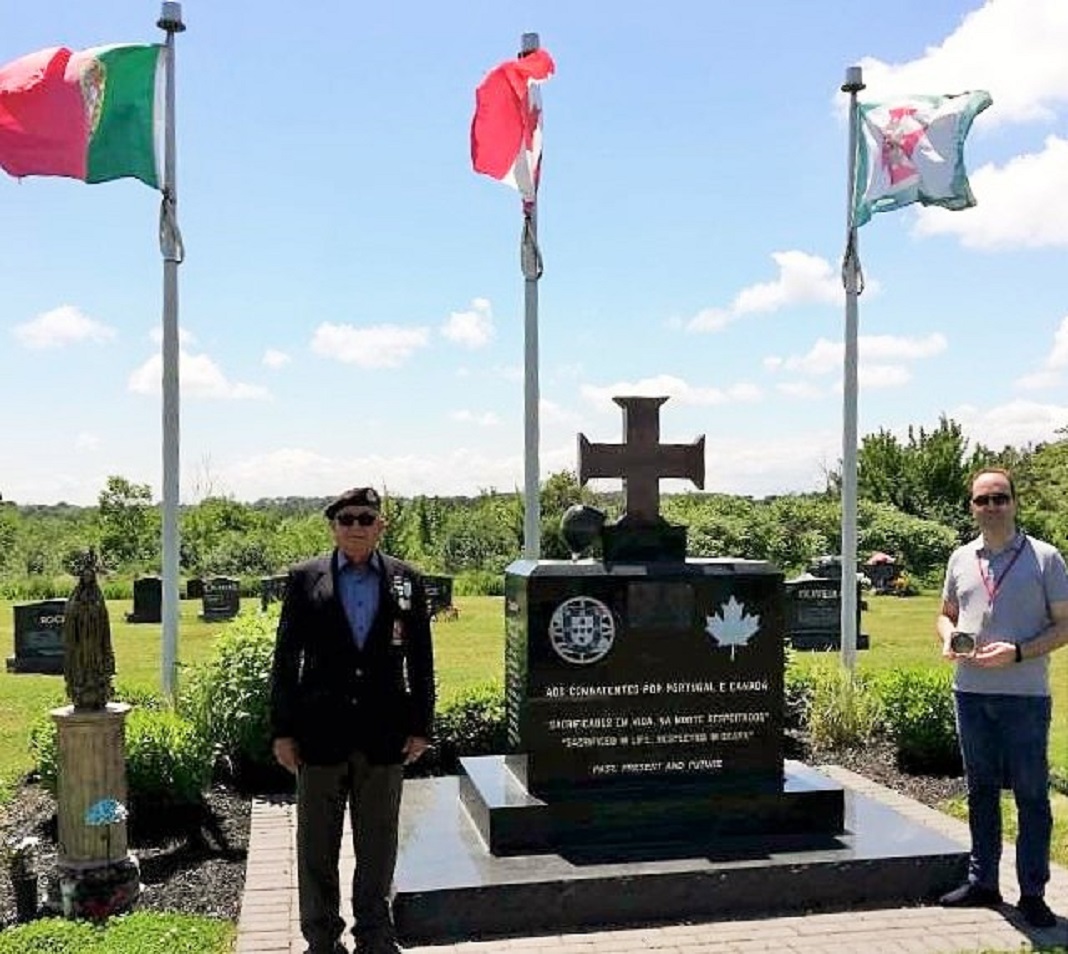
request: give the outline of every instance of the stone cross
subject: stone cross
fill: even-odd
[[[583,434],[578,434],[578,478],[581,485],[595,477],[623,478],[624,515],[639,523],[654,524],[659,521],[659,479],[671,477],[687,478],[703,490],[705,469],[704,435],[690,444],[660,444],[659,408],[669,398],[628,396],[612,398],[623,410],[624,444],[591,444]]]

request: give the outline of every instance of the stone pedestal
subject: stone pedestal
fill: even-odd
[[[130,909],[140,895],[139,868],[136,859],[128,852],[125,816],[106,824],[90,824],[86,818],[91,809],[107,799],[124,806],[127,798],[124,746],[124,723],[131,706],[111,702],[103,710],[86,710],[67,706],[51,711],[58,729],[58,855],[55,879],[64,916],[102,918]]]

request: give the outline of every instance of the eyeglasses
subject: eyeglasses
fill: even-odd
[[[347,513],[343,513],[336,516],[335,521],[342,526],[350,527],[357,523],[362,527],[369,527],[373,525],[378,518],[378,514],[367,512],[356,513],[358,514]]]
[[[1003,506],[1008,504],[1012,499],[1009,494],[1001,493],[993,493],[991,494],[983,494],[972,498],[972,503],[977,506],[982,507],[991,504],[998,506]]]

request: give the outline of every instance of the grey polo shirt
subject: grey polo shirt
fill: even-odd
[[[942,598],[959,606],[957,630],[977,634],[977,645],[998,640],[1023,644],[1039,635],[1052,623],[1049,604],[1068,600],[1068,574],[1063,557],[1056,548],[1019,531],[1012,544],[994,555],[984,547],[981,536],[955,550],[949,559]],[[987,669],[974,666],[963,660],[956,663],[954,689],[965,692],[1036,696],[1049,695],[1049,653],[1008,666]]]

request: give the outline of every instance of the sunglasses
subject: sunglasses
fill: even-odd
[[[357,514],[347,513],[340,514],[335,517],[335,521],[342,526],[350,527],[357,523],[362,527],[370,527],[377,521],[378,515],[374,513],[362,512]]]
[[[991,504],[998,506],[1003,506],[1010,502],[1011,498],[1010,494],[1000,493],[993,493],[991,494],[983,494],[972,498],[972,503],[977,506],[982,507]]]

